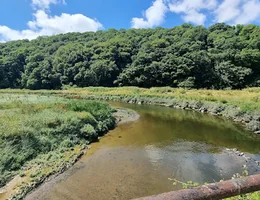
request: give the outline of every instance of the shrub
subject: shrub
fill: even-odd
[[[89,139],[89,138],[91,139],[95,139],[99,136],[98,135],[95,129],[92,125],[88,124],[86,125],[84,125],[80,130],[81,135],[86,138]]]

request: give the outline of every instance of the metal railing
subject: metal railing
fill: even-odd
[[[236,196],[243,194],[250,193],[257,191],[260,191],[260,174],[256,174],[258,175],[254,175],[243,178],[235,179],[204,185],[195,188],[189,189],[184,189],[177,191],[155,195],[149,197],[145,197],[136,199],[137,200],[217,200],[226,198]]]

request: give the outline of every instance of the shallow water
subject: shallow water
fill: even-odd
[[[260,158],[260,152],[259,137],[251,133],[244,130],[241,126],[223,118],[213,116],[192,111],[177,110],[170,108],[140,105],[133,105],[118,103],[111,103],[115,106],[120,107],[130,108],[137,111],[140,117],[137,121],[122,124],[102,138],[100,142],[91,145],[91,148],[85,156],[74,166],[63,174],[52,180],[44,184],[38,189],[26,198],[28,200],[32,199],[47,200],[96,200],[110,199],[121,200],[135,198],[169,191],[178,189],[181,186],[174,186],[167,178],[174,178],[183,182],[191,180],[201,183],[218,181],[223,178],[228,180],[234,174],[242,171],[242,167],[245,163],[244,158],[226,152],[225,148],[237,148],[241,151],[246,152],[253,157]],[[257,173],[258,167],[252,165],[249,170],[251,174]]]

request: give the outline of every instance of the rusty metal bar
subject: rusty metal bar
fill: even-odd
[[[237,196],[241,194],[252,193],[250,192],[260,191],[260,174],[256,175],[250,176],[244,178],[234,179],[226,181],[219,182],[201,186],[191,189],[185,189],[161,194],[148,197],[141,198],[135,199],[138,200],[217,200],[230,197]]]

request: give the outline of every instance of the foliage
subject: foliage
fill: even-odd
[[[166,86],[188,88],[196,88],[221,89],[226,88],[239,89],[252,86],[256,87],[260,86],[260,27],[255,25],[244,25],[230,26],[222,23],[218,23],[208,28],[186,24],[168,29],[161,28],[151,29],[141,29],[119,30],[111,29],[104,31],[81,33],[71,33],[48,37],[40,37],[31,41],[26,40],[14,41],[0,44],[0,88],[54,89],[59,89],[67,85],[80,87],[95,86],[128,86],[151,87]]]

